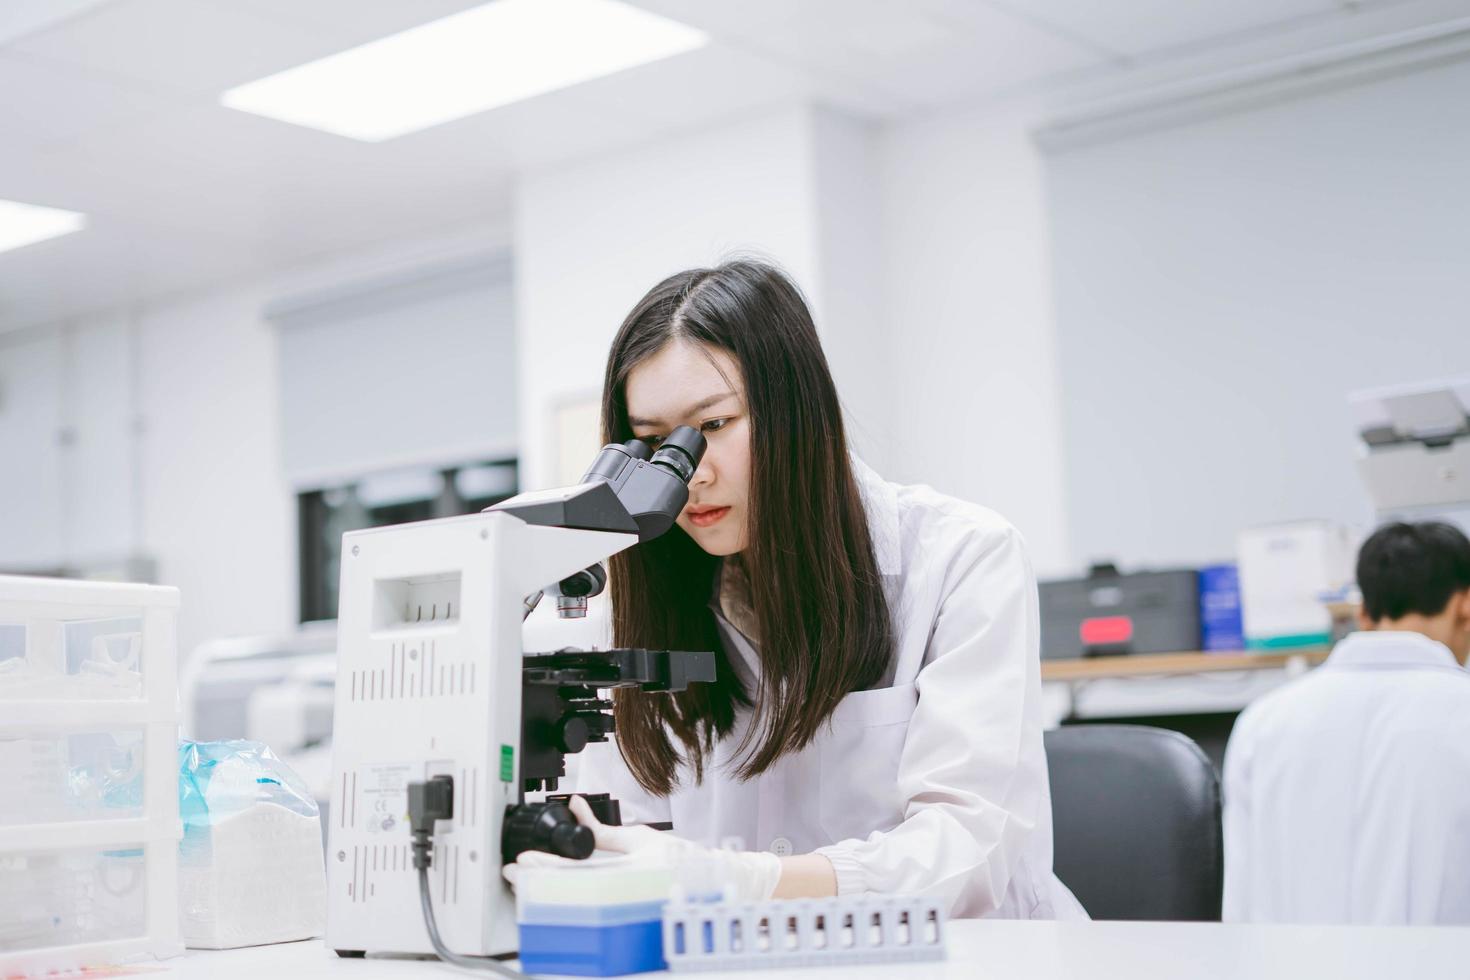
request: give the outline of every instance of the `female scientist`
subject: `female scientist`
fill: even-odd
[[[599,848],[659,858],[705,852],[734,837],[755,850],[723,855],[741,899],[816,897],[871,892],[932,894],[947,902],[952,916],[1085,917],[1080,905],[1053,874],[1050,799],[1042,739],[1036,588],[1021,536],[998,514],[927,489],[889,484],[849,454],[839,400],[808,308],[796,287],[775,268],[745,260],[673,275],[654,287],[629,313],[609,351],[603,405],[606,442],[640,438],[654,446],[677,425],[693,425],[709,442],[676,530],[611,559],[613,640],[620,646],[716,651],[717,680],[675,695],[618,690],[615,701],[616,742],[588,747],[577,788],[615,794],[627,824],[672,822],[672,834],[641,826],[603,827],[580,799],[573,801],[578,820],[593,827]]]

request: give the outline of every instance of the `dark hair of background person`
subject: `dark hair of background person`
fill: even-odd
[[[737,750],[741,780],[761,774],[783,755],[808,746],[845,694],[875,685],[888,668],[893,646],[891,619],[858,485],[852,473],[839,399],[807,305],[796,286],[777,269],[744,259],[674,274],[653,287],[631,310],[610,347],[601,411],[606,442],[633,439],[624,389],[631,370],[678,337],[730,353],[742,372],[751,453],[747,549],[741,553],[749,582],[762,672],[758,690],[747,692],[729,665],[710,606],[719,559],[706,553],[680,527],[609,560],[614,639],[618,646],[717,652],[717,680],[676,695],[617,690],[614,711],[618,744],[632,774],[645,789],[663,796],[672,791],[682,754],[699,782],[714,743],[732,730],[737,707],[755,704],[757,718]]]
[[[1456,527],[1442,522],[1398,523],[1383,525],[1369,537],[1360,550],[1357,563],[1357,581],[1363,596],[1363,609],[1370,621],[1397,620],[1414,613],[1432,617],[1443,612],[1453,595],[1470,587],[1470,540]]]

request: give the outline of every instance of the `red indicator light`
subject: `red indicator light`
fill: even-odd
[[[1131,618],[1126,616],[1092,618],[1084,620],[1080,627],[1080,637],[1083,644],[1088,647],[1107,646],[1115,646],[1128,643],[1133,637],[1134,628]]]

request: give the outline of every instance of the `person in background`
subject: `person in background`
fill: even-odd
[[[1223,917],[1226,921],[1376,924],[1470,924],[1470,673],[1464,668],[1470,648],[1470,539],[1445,523],[1393,523],[1380,528],[1362,545],[1356,573],[1363,600],[1359,631],[1339,642],[1322,668],[1256,701],[1240,715],[1227,748],[1224,770],[1225,875]]]

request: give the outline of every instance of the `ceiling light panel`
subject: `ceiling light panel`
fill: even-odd
[[[63,235],[79,230],[85,226],[86,216],[80,213],[0,199],[0,252],[18,248]]]
[[[699,48],[709,41],[704,32],[615,0],[498,0],[232,89],[220,98],[228,107],[368,142],[378,142]]]

